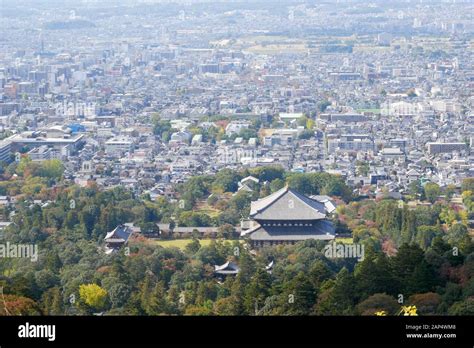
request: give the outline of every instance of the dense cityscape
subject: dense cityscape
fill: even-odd
[[[61,1],[3,0],[1,6],[0,69],[0,315],[474,315],[474,4],[470,1],[224,1],[114,1]]]

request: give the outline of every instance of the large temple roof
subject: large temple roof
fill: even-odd
[[[326,210],[324,204],[315,200],[309,198],[287,187],[285,187],[280,190],[264,198],[258,200],[251,203],[250,217],[256,220],[288,220],[292,221],[297,220],[301,221],[308,220],[317,220],[326,218]]]

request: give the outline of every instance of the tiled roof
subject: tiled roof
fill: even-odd
[[[296,192],[288,187],[285,187],[280,190],[264,198],[251,203],[251,208],[250,217],[257,220],[314,220],[323,219],[326,217],[324,204],[318,202]]]

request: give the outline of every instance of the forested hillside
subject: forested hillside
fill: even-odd
[[[474,246],[468,227],[472,214],[472,182],[468,181],[462,187],[463,207],[455,206],[446,198],[441,197],[432,204],[410,205],[410,200],[401,203],[388,198],[376,199],[356,199],[340,177],[324,174],[292,174],[270,167],[244,172],[221,171],[216,176],[197,176],[178,188],[179,196],[175,201],[162,197],[153,201],[147,196],[139,197],[120,187],[104,192],[94,185],[82,188],[63,181],[52,163],[40,168],[32,168],[32,163],[21,163],[15,168],[9,168],[0,187],[4,193],[19,195],[16,205],[2,208],[1,214],[4,220],[11,218],[12,223],[3,231],[0,243],[36,244],[39,251],[37,263],[25,258],[0,258],[0,284],[4,290],[0,297],[0,314],[75,315],[101,313],[108,315],[128,314],[142,315],[371,315],[380,312],[391,315],[399,314],[402,306],[415,305],[419,315],[440,314],[461,315],[474,314]],[[250,201],[280,189],[285,183],[307,194],[325,194],[335,197],[339,204],[334,219],[339,233],[352,236],[353,240],[343,242],[364,244],[365,254],[361,261],[354,258],[326,258],[323,242],[309,241],[251,251],[243,240],[227,238],[224,228],[219,237],[206,243],[195,236],[184,249],[160,247],[155,239],[146,238],[156,229],[156,223],[176,221],[182,226],[236,226],[244,213],[248,214]],[[141,229],[120,252],[110,255],[103,253],[102,244],[105,234],[121,223],[133,223]],[[263,183],[252,193],[241,192],[233,196],[238,180],[251,173]],[[233,260],[240,268],[239,274],[221,281],[215,277],[214,267]],[[274,265],[270,272],[266,267],[272,260]]]

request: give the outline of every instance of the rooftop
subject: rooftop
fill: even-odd
[[[264,198],[258,200],[251,203],[251,208],[250,217],[256,220],[313,220],[324,219],[326,216],[324,204],[315,200],[309,198],[293,190],[287,186]]]

